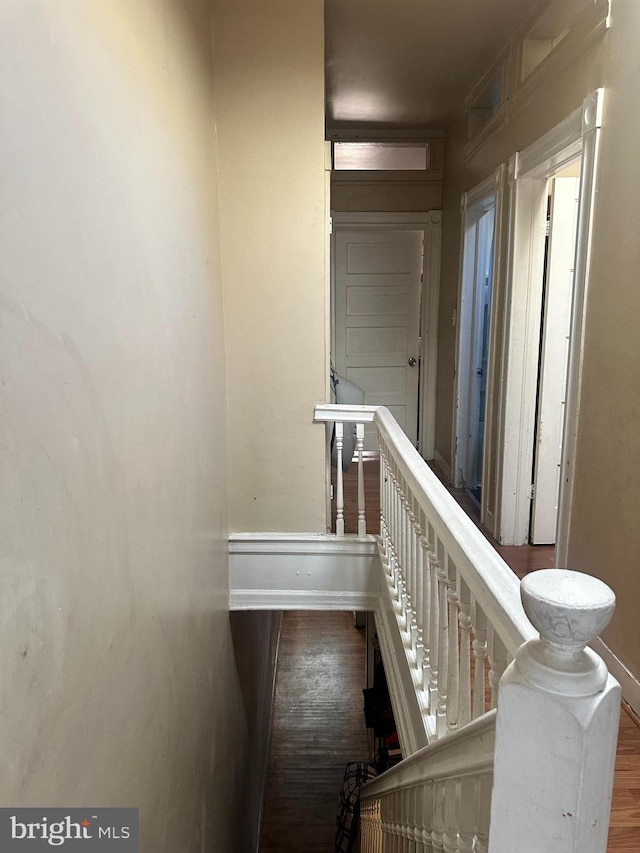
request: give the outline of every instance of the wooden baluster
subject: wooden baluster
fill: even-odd
[[[459,669],[458,604],[458,592],[457,569],[452,559],[447,555],[445,559],[448,613],[448,637],[447,642],[448,646],[447,669],[447,703],[446,708],[447,730],[451,731],[458,728],[458,698],[460,674]]]
[[[420,610],[422,622],[421,626],[423,649],[423,673],[422,680],[423,688],[428,694],[427,698],[429,711],[431,712],[430,691],[429,693],[431,658],[432,654],[430,633],[432,620],[431,589],[431,572],[429,560],[429,541],[427,536],[428,524],[425,514],[421,510],[420,517],[422,534],[419,541],[421,554],[420,562],[421,566],[421,605]]]
[[[364,423],[356,423],[356,450],[358,457],[358,537],[366,536],[365,496],[364,481]]]
[[[461,778],[457,820],[458,830],[458,853],[473,853],[475,844],[478,809],[479,785],[479,777],[467,776]]]
[[[380,795],[380,809],[381,829],[383,850],[387,851],[392,849],[391,821],[390,816],[390,803],[391,797],[389,793]]]
[[[410,493],[409,498],[409,544],[410,582],[409,586],[410,618],[411,649],[415,658],[417,671],[421,673],[422,665],[418,658],[418,619],[417,615],[419,606],[418,601],[418,590],[419,586],[418,577],[419,539],[416,532],[417,520],[415,503],[412,495]]]
[[[385,557],[388,561],[389,544],[388,539],[388,530],[387,523],[389,502],[388,499],[388,465],[384,448],[381,444],[380,449],[380,482],[379,486],[380,496],[380,536],[382,541]]]
[[[488,636],[489,668],[489,683],[491,691],[491,708],[497,708],[499,699],[499,683],[502,676],[507,665],[507,651],[501,639],[495,631],[493,625],[489,624]]]
[[[438,562],[436,550],[437,546],[433,529],[429,524],[429,548],[428,555],[430,578],[430,668],[429,675],[430,709],[435,721],[437,713],[438,691],[440,651],[440,618],[439,595]]]
[[[403,853],[414,853],[413,840],[412,818],[410,804],[412,789],[406,788],[399,792],[400,812],[400,817],[402,844]]]
[[[493,776],[490,772],[481,775],[478,785],[479,786],[476,837],[476,842],[475,853],[487,853],[490,827],[491,801],[493,781]]]
[[[445,781],[444,818],[443,843],[443,849],[444,853],[458,853],[458,842],[457,819],[458,802],[459,798],[458,781],[450,778]]]
[[[416,785],[411,790],[410,808],[411,812],[412,845],[410,849],[415,853],[423,853],[424,849],[422,831],[421,816],[422,794],[423,785]]]
[[[437,779],[434,783],[434,798],[432,828],[432,846],[434,853],[441,853],[444,849],[443,845],[444,825],[444,810],[445,788],[445,782]]]
[[[422,785],[420,822],[422,834],[422,842],[424,853],[433,853],[432,837],[433,821],[434,797],[434,787],[433,782],[429,781]]]
[[[473,714],[474,719],[485,713],[485,671],[487,655],[487,620],[484,612],[474,599],[472,607],[472,623],[474,667]]]
[[[404,550],[403,578],[404,582],[404,602],[405,628],[409,635],[409,643],[411,647],[411,626],[413,606],[412,571],[413,573],[412,548],[412,535],[411,506],[407,489],[406,482],[403,485],[403,528]]]
[[[439,626],[439,646],[438,669],[436,721],[437,736],[441,737],[446,734],[447,726],[446,714],[447,704],[448,663],[448,616],[446,555],[441,544],[437,541],[437,568],[438,590]]]
[[[458,702],[458,722],[461,727],[471,721],[471,629],[472,625],[471,614],[471,596],[468,586],[459,575],[459,615],[460,637],[459,685]]]
[[[401,625],[402,629],[405,629],[407,608],[405,575],[406,567],[406,537],[405,514],[405,500],[400,477],[398,477],[398,506],[399,510],[398,525],[398,561],[399,567],[398,586],[400,607]]]
[[[393,850],[398,853],[402,853],[402,829],[400,821],[400,798],[401,792],[395,790],[392,795],[392,812],[393,816],[392,818],[394,841],[394,845]]]
[[[416,504],[414,528],[415,562],[415,598],[414,609],[416,629],[415,649],[416,653],[416,665],[418,681],[421,690],[425,689],[425,672],[424,625],[424,596],[425,590],[422,536],[422,514]]]
[[[335,422],[335,434],[337,458],[336,471],[336,534],[339,536],[344,536],[344,498],[343,475],[343,438],[344,424],[341,422]]]

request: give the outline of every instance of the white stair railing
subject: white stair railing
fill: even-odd
[[[380,516],[379,545],[386,587],[376,620],[391,611],[400,642],[382,647],[386,668],[404,667],[410,671],[422,732],[399,731],[405,761],[362,789],[362,851],[488,851],[492,853],[605,853],[620,702],[620,688],[598,656],[586,647],[606,625],[614,608],[614,594],[600,581],[574,572],[551,570],[531,574],[520,585],[516,577],[419,455],[390,413],[385,408],[317,406],[316,421],[356,424],[375,423],[380,453]],[[364,505],[358,506],[358,536],[364,535]],[[358,450],[359,499],[362,492],[362,441]],[[488,749],[488,732],[495,729],[496,751]],[[342,501],[342,473],[339,465],[337,496]],[[389,659],[401,647],[404,661]],[[422,742],[430,744],[417,752],[410,745]],[[344,518],[344,506],[338,504],[338,518]]]

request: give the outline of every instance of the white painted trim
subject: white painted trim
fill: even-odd
[[[611,675],[620,683],[623,699],[630,707],[636,716],[640,718],[640,681],[624,664],[604,642],[600,637],[596,637],[590,644],[591,648],[603,659]]]
[[[466,430],[468,416],[466,394],[464,402],[460,398],[461,377],[468,385],[468,359],[462,355],[467,341],[463,334],[464,319],[463,302],[469,268],[466,258],[467,234],[471,222],[494,206],[495,212],[493,237],[494,241],[490,326],[489,333],[485,413],[492,410],[494,398],[494,381],[496,370],[498,338],[496,334],[498,301],[497,295],[502,286],[503,269],[501,263],[502,230],[506,166],[502,163],[495,171],[479,184],[461,196],[461,248],[459,284],[458,288],[453,425],[451,457],[453,461],[452,471],[454,486],[459,487],[463,485],[460,478],[461,465],[460,461],[467,453]],[[487,477],[490,445],[492,439],[493,423],[485,415],[485,434],[483,452],[483,479]],[[481,518],[485,524],[488,517],[487,490],[483,488],[482,495]]]
[[[299,609],[332,610],[371,610],[376,608],[379,598],[379,578],[375,568],[378,561],[377,537],[340,537],[328,534],[271,533],[237,533],[229,536],[229,605],[231,610],[276,610]]]
[[[256,589],[230,589],[229,607],[230,611],[247,610],[302,610],[335,612],[352,611],[374,611],[378,605],[379,597],[377,593],[349,592],[310,589],[298,590],[267,590],[259,588]]]
[[[425,233],[423,277],[421,306],[422,314],[422,342],[420,380],[420,397],[421,403],[418,427],[418,436],[421,455],[426,460],[433,459],[435,451],[435,426],[438,343],[438,324],[441,258],[441,211],[431,212],[429,227]]]
[[[591,228],[599,134],[602,118],[602,89],[586,98],[582,107],[510,161],[511,189],[510,219],[502,383],[504,390],[499,428],[500,454],[497,504],[497,538],[504,545],[520,545],[528,542],[539,331],[539,313],[544,245],[544,197],[548,179],[577,157],[582,156],[581,184],[574,280],[574,291],[563,448],[563,456],[557,543],[557,565],[565,567],[573,490],[573,464],[579,412],[584,320],[591,240]]]
[[[510,98],[511,116],[514,117],[529,105],[545,84],[547,84],[575,60],[599,36],[603,34],[609,26],[610,0],[596,0],[584,7],[577,20],[572,23],[569,32],[526,78],[517,84]],[[522,56],[526,36],[519,41],[517,62],[518,80],[521,76]]]
[[[582,125],[583,106],[575,110],[562,121],[540,137],[525,149],[519,153],[515,176],[516,180],[523,178],[542,178],[546,179],[574,160],[581,153]]]
[[[347,423],[369,423],[373,422],[375,413],[377,406],[355,405],[351,406],[347,404],[317,404],[314,409],[314,422],[327,422],[332,423],[336,421],[341,421]]]
[[[499,410],[501,388],[496,388],[501,340],[500,318],[498,313],[505,287],[505,266],[503,260],[503,241],[505,210],[505,191],[507,167],[503,162],[497,169],[495,175],[495,208],[494,233],[493,275],[490,318],[485,409],[485,427],[483,447],[483,486],[481,494],[481,522],[494,537],[496,530],[496,498],[497,486],[494,482],[494,498],[493,505],[489,505],[489,490],[486,485],[494,468],[494,460],[493,456],[495,421],[490,415],[495,409]]]
[[[583,147],[574,273],[574,288],[567,376],[567,388],[561,470],[558,519],[556,541],[556,560],[559,567],[568,566],[568,551],[575,480],[575,465],[581,397],[581,383],[584,352],[585,329],[593,226],[593,210],[596,198],[600,135],[603,122],[603,89],[599,89],[584,100],[582,115],[582,137]]]

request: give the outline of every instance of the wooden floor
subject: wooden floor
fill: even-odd
[[[280,650],[269,773],[266,793],[262,851],[332,851],[338,798],[345,762],[366,757],[367,747],[363,716],[362,689],[364,681],[364,637],[353,627],[351,614],[286,613]],[[623,706],[618,743],[608,853],[640,853],[640,728]],[[554,567],[554,548],[547,546],[501,547],[483,530],[516,574],[521,578],[530,571]],[[371,533],[379,532],[379,464],[369,460],[365,465],[367,531]],[[357,467],[352,464],[344,479],[346,532],[356,533],[357,528]],[[478,506],[464,490],[450,488],[438,469],[434,470],[481,530]]]
[[[294,851],[319,853],[334,850],[337,807],[345,766],[348,761],[368,760],[368,748],[364,718],[362,689],[365,685],[365,645],[364,632],[353,627],[353,613],[285,612],[279,655],[274,714],[263,822],[261,851]]]

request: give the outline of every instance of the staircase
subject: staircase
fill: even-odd
[[[372,609],[405,760],[363,788],[361,794],[361,851],[422,851],[512,853],[602,853],[606,848],[620,701],[620,688],[589,645],[609,621],[614,605],[613,593],[600,581],[575,572],[543,571],[527,576],[521,585],[506,564],[429,469],[386,408],[316,406],[315,421],[328,423],[336,457],[336,534],[323,536],[244,535],[231,539],[231,607],[264,607],[266,602],[283,609]],[[375,536],[367,531],[363,467],[364,429],[375,429],[380,455],[380,527]],[[341,448],[345,429],[355,430],[358,473],[358,534],[345,535]]]

